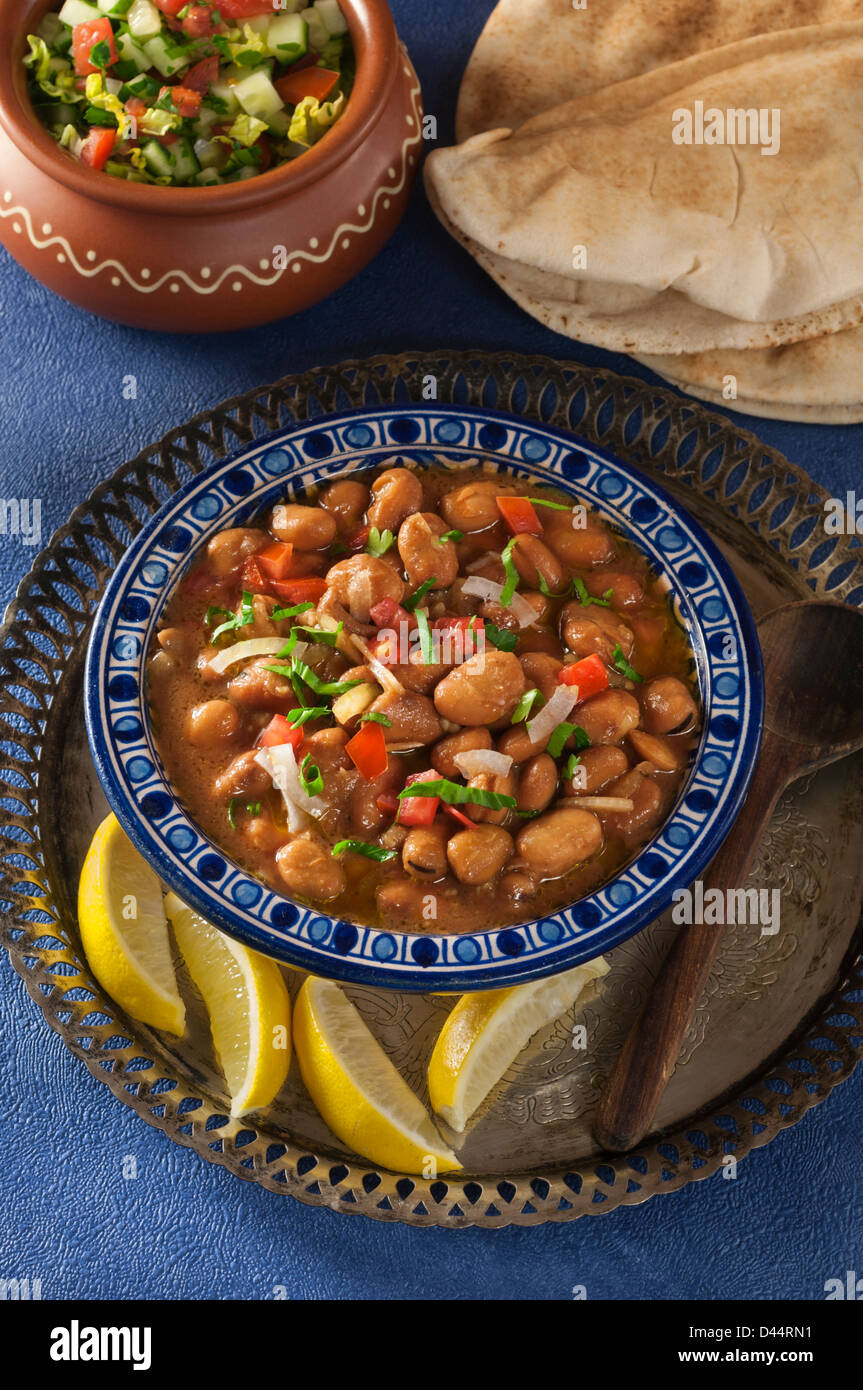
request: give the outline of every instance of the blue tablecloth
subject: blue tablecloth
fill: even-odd
[[[0,960],[0,1107],[3,1160],[0,1170],[0,1277],[42,1277],[43,1297],[269,1299],[278,1284],[295,1298],[409,1298],[568,1299],[574,1285],[586,1285],[588,1298],[823,1299],[825,1279],[863,1268],[861,1237],[863,1084],[861,1071],[804,1121],[743,1162],[736,1181],[715,1178],[634,1208],[567,1226],[522,1230],[446,1232],[386,1226],[305,1207],[246,1184],[168,1142],[115,1100],[62,1048],[3,956]],[[211,338],[154,336],[101,322],[53,298],[0,252],[0,498],[42,498],[45,540],[100,479],[166,429],[225,397],[321,362],[414,348],[461,347],[512,348],[601,362],[638,375],[634,363],[561,340],[520,313],[442,232],[418,188],[408,217],[390,245],[353,284],[303,316],[254,332]],[[421,75],[427,110],[438,116],[441,140],[449,142],[459,76],[491,3],[438,0],[433,15],[421,0],[392,0],[397,21]],[[858,480],[861,431],[746,420],[748,425],[840,496]],[[0,546],[0,596],[10,598],[34,551],[8,535]],[[137,399],[125,400],[122,387],[127,373],[138,377]],[[136,1156],[138,1179],[123,1180],[123,1160]]]

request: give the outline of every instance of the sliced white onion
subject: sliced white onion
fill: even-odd
[[[281,793],[287,812],[289,830],[294,831],[306,828],[309,816],[321,817],[327,809],[326,803],[321,797],[309,795],[303,788],[293,746],[288,743],[259,749],[254,761],[267,772],[277,790]]]
[[[353,641],[362,654],[368,667],[384,690],[397,695],[405,693],[405,688],[391,670],[379,660],[372,652],[364,638],[354,634]]]
[[[578,699],[578,686],[559,684],[551,698],[534,719],[526,724],[529,739],[533,743],[545,745],[559,724],[565,721]]]
[[[266,655],[278,655],[284,648],[288,639],[283,636],[273,636],[248,639],[230,646],[208,660],[209,669],[218,673],[222,673],[235,663],[254,657]],[[307,650],[309,643],[298,641],[291,654],[300,656]]]
[[[504,586],[481,576],[473,575],[462,584],[462,592],[471,595],[500,604],[500,599]],[[512,596],[509,605],[521,628],[527,627],[537,622],[537,613],[527,600],[516,591]]]
[[[633,812],[635,803],[629,798],[606,796],[578,796],[576,802],[577,808],[606,812]]]
[[[465,566],[467,574],[474,574],[486,565],[491,561],[500,561],[500,556],[497,552],[488,551]]]
[[[452,759],[464,777],[469,780],[475,776],[485,774],[504,777],[509,773],[513,763],[513,757],[493,750],[477,749],[460,752]]]

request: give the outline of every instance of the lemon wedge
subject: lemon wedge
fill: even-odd
[[[302,1076],[312,1100],[330,1129],[352,1150],[371,1161],[397,1171],[429,1177],[461,1167],[455,1155],[444,1144],[424,1106],[392,1064],[350,1000],[334,982],[309,976],[300,989],[294,1012],[294,1042]]]
[[[224,935],[170,892],[164,904],[190,975],[207,1007],[215,1051],[231,1097],[231,1116],[236,1116],[268,1106],[281,1088],[289,1070],[291,1055],[290,1020],[290,997],[277,964]]]
[[[157,876],[127,838],[115,816],[111,813],[100,825],[91,841],[79,879],[78,912],[82,943],[91,971],[107,992],[128,1014],[152,1027],[180,1036],[184,1032],[185,1008],[177,988],[160,882]]]
[[[455,1132],[462,1133],[472,1115],[536,1032],[572,1007],[586,985],[606,974],[609,968],[602,956],[564,973],[521,986],[465,994],[451,1011],[436,1042],[429,1065],[429,1094],[433,1109]]]

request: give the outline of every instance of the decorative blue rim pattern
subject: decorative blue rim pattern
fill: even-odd
[[[244,446],[187,483],[146,525],[117,566],[95,619],[85,666],[85,711],[90,745],[105,794],[126,832],[165,882],[204,916],[251,947],[318,974],[399,989],[459,991],[508,985],[559,972],[617,945],[665,910],[675,890],[692,884],[715,854],[742,804],[757,758],[763,714],[763,681],[760,649],[751,615],[733,573],[705,531],[654,481],[610,454],[562,430],[486,409],[430,404],[355,410],[298,424]],[[597,510],[637,544],[668,583],[671,599],[693,647],[704,712],[702,736],[684,788],[668,820],[634,860],[593,894],[543,919],[483,934],[432,936],[385,931],[334,919],[280,895],[233,863],[199,828],[174,797],[153,740],[146,700],[146,659],[160,613],[172,589],[213,534],[229,526],[243,525],[275,501],[352,470],[374,468],[396,453],[421,465],[434,458],[462,468],[480,455],[507,471],[558,487]]]

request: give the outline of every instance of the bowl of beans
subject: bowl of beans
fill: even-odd
[[[712,540],[668,493],[634,467],[559,430],[485,410],[432,406],[370,409],[291,426],[215,464],[168,501],[131,545],[111,580],[90,637],[85,710],[91,748],[105,792],[128,834],[168,885],[213,922],[262,951],[324,975],[412,990],[496,987],[568,968],[623,941],[663,910],[708,865],[737,814],[757,758],[763,708],[761,661],[754,625],[734,577]]]
[[[168,332],[221,331],[258,326],[309,307],[356,275],[383,246],[404,214],[418,166],[422,116],[419,83],[384,0],[200,0],[25,0],[0,6],[0,241],[29,273],[56,293],[96,314],[134,326]]]

